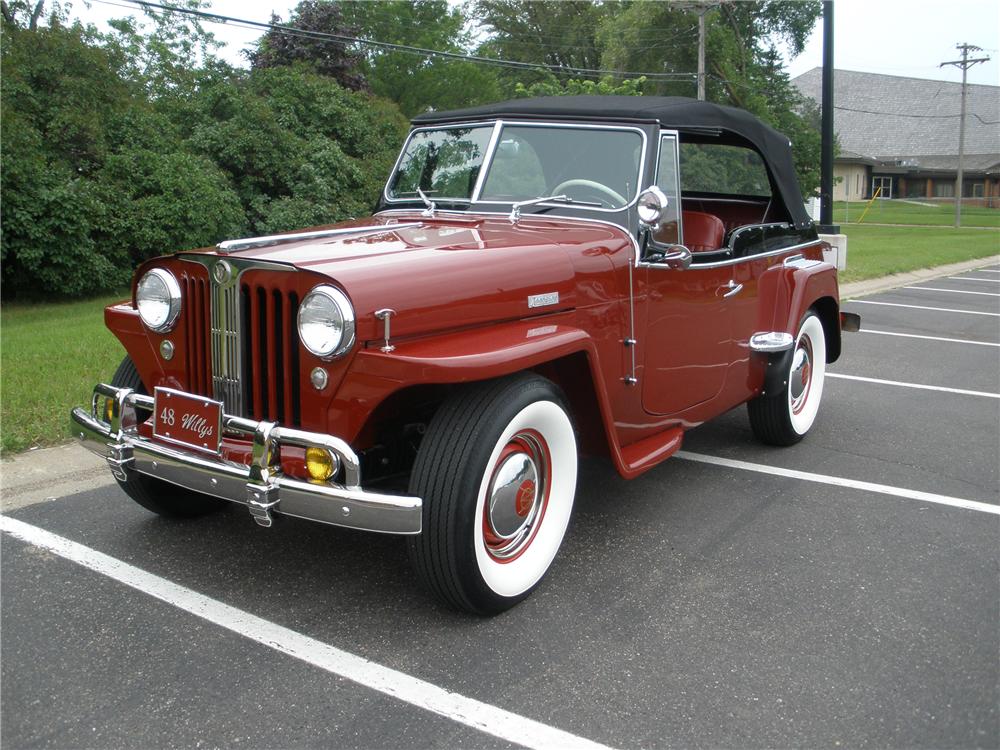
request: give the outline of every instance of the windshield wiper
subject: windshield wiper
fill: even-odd
[[[436,209],[435,203],[428,198],[421,188],[417,187],[416,191],[420,198],[423,200],[427,207],[422,213],[422,216],[430,218],[433,217]]]
[[[581,201],[570,198],[564,194],[561,195],[538,197],[513,203],[511,211],[508,218],[511,223],[516,223],[519,219],[521,215],[520,209],[524,207],[553,201],[574,204],[600,207],[600,202]]]
[[[425,194],[423,190],[418,187],[415,191],[401,191],[396,194],[399,196],[417,196],[423,201],[427,208],[422,213],[423,216],[432,218],[436,209],[436,204]],[[433,190],[430,192],[438,192]]]

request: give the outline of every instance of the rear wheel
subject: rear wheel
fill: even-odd
[[[157,514],[170,517],[194,517],[207,514],[225,506],[225,501],[180,487],[161,480],[131,471],[126,481],[116,480],[125,493],[141,506]],[[119,388],[128,387],[139,393],[148,395],[134,364],[130,357],[125,357],[112,378],[111,385]],[[149,417],[149,412],[140,410],[137,416],[140,423]]]
[[[559,391],[553,383],[535,375],[521,375],[469,387],[446,400],[433,419],[422,442],[411,478],[410,491],[423,499],[423,533],[408,540],[411,559],[420,578],[435,595],[450,606],[477,614],[496,614],[513,606],[528,596],[547,572],[561,544],[571,515],[576,486],[577,452],[573,427]]]
[[[785,446],[797,443],[804,437],[815,421],[822,395],[825,375],[826,355],[825,335],[821,321],[815,312],[811,311],[802,319],[793,349],[783,362],[784,371],[777,386],[766,393],[748,402],[748,412],[752,429],[757,438],[767,444]]]

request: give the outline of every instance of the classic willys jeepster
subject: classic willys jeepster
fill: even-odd
[[[74,434],[106,460],[125,493],[153,513],[196,516],[233,500],[264,528],[283,514],[366,531],[406,535],[414,568],[427,588],[452,607],[483,614],[500,612],[522,600],[537,586],[559,549],[573,509],[579,455],[606,455],[624,479],[648,470],[678,451],[685,431],[746,402],[754,434],[768,444],[789,445],[801,439],[813,424],[823,391],[825,366],[841,354],[841,332],[859,321],[840,312],[836,271],[803,207],[787,138],[740,110],[682,98],[585,96],[527,99],[416,117],[372,217],[281,235],[223,241],[217,247],[167,255],[142,264],[134,276],[132,299],[106,308],[106,323],[129,354],[108,384],[97,384],[90,408],[72,411]]]

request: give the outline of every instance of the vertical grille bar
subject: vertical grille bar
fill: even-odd
[[[274,296],[264,289],[264,294],[266,315],[265,322],[268,329],[266,359],[268,390],[268,418],[272,420],[279,420],[278,379],[279,375],[276,361],[278,354],[278,330],[276,325],[275,306]]]
[[[260,324],[261,313],[259,289],[252,289],[248,295],[250,302],[249,321],[251,329],[251,353],[249,366],[256,374],[253,391],[253,408],[252,415],[256,417],[263,417],[266,406],[265,400],[266,386],[266,368],[259,367],[262,361],[261,352],[261,338],[262,332]]]
[[[283,363],[291,364],[293,357],[293,351],[291,347],[291,330],[294,325],[292,314],[292,301],[290,296],[284,296],[278,300],[281,306],[283,326],[282,337],[283,348],[281,355]],[[290,366],[284,373],[282,381],[285,385],[283,394],[284,418],[291,420],[293,413],[293,392],[297,400],[297,377],[293,377]]]

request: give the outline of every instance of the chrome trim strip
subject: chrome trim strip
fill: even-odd
[[[783,261],[783,267],[792,268],[800,270],[804,270],[824,265],[831,265],[824,262],[825,261],[807,259],[800,255],[798,255],[788,258]]]
[[[128,428],[102,421],[94,410],[99,396],[108,397],[134,415],[134,407],[151,408],[153,398],[102,384],[96,387],[90,415],[82,408],[72,409],[70,423],[73,432],[88,450],[106,457],[115,476],[125,482],[134,471],[208,495],[247,505],[253,518],[262,525],[270,525],[270,511],[320,522],[375,532],[397,534],[421,533],[422,501],[419,497],[384,494],[361,489],[358,457],[346,442],[333,436],[281,427],[269,422],[261,422],[223,415],[225,428],[245,435],[250,434],[254,441],[252,464],[248,466],[155,443],[139,435],[134,427]],[[344,484],[309,482],[282,475],[277,465],[278,449],[284,444],[305,447],[318,446],[332,451],[343,461],[345,476]]]
[[[404,225],[359,227],[353,228],[341,228],[289,234],[272,235],[224,241],[219,243],[216,247],[219,252],[225,254],[250,249],[264,247],[293,242],[315,240],[354,234],[361,235],[382,232],[388,232],[403,228],[419,227],[419,222]]]
[[[689,269],[701,269],[720,268],[746,262],[775,256],[816,246],[821,241],[817,239],[784,248],[779,249],[768,252],[748,256],[709,263],[693,263]],[[662,268],[663,264],[643,263],[638,264],[643,267],[658,267]]]
[[[752,351],[766,353],[780,352],[789,350],[794,346],[795,340],[790,333],[778,331],[770,331],[768,332],[758,332],[753,334],[749,340],[749,347]]]
[[[496,149],[499,143],[500,135],[505,121],[501,119],[494,124],[493,132],[485,154],[483,165],[492,164]],[[487,171],[481,167],[477,176],[477,179],[472,191],[470,203],[478,200],[485,182]]]
[[[499,138],[498,126],[522,126],[548,128],[630,131],[638,133],[642,140],[635,194],[627,204],[619,208],[606,209],[580,205],[574,209],[607,213],[619,213],[633,207],[636,203],[644,181],[648,141],[646,131],[639,127],[624,125],[604,125],[545,121],[495,120],[486,119],[482,121],[459,123],[415,128],[410,131],[383,189],[383,199],[387,204],[413,203],[412,199],[389,198],[388,188],[408,145],[414,134],[427,130],[458,129],[487,126],[492,122],[494,130],[470,199],[456,198],[438,198],[447,202],[487,205],[510,205],[512,201],[480,201],[481,190],[495,153],[494,135]],[[563,203],[541,203],[545,207],[567,207]]]

